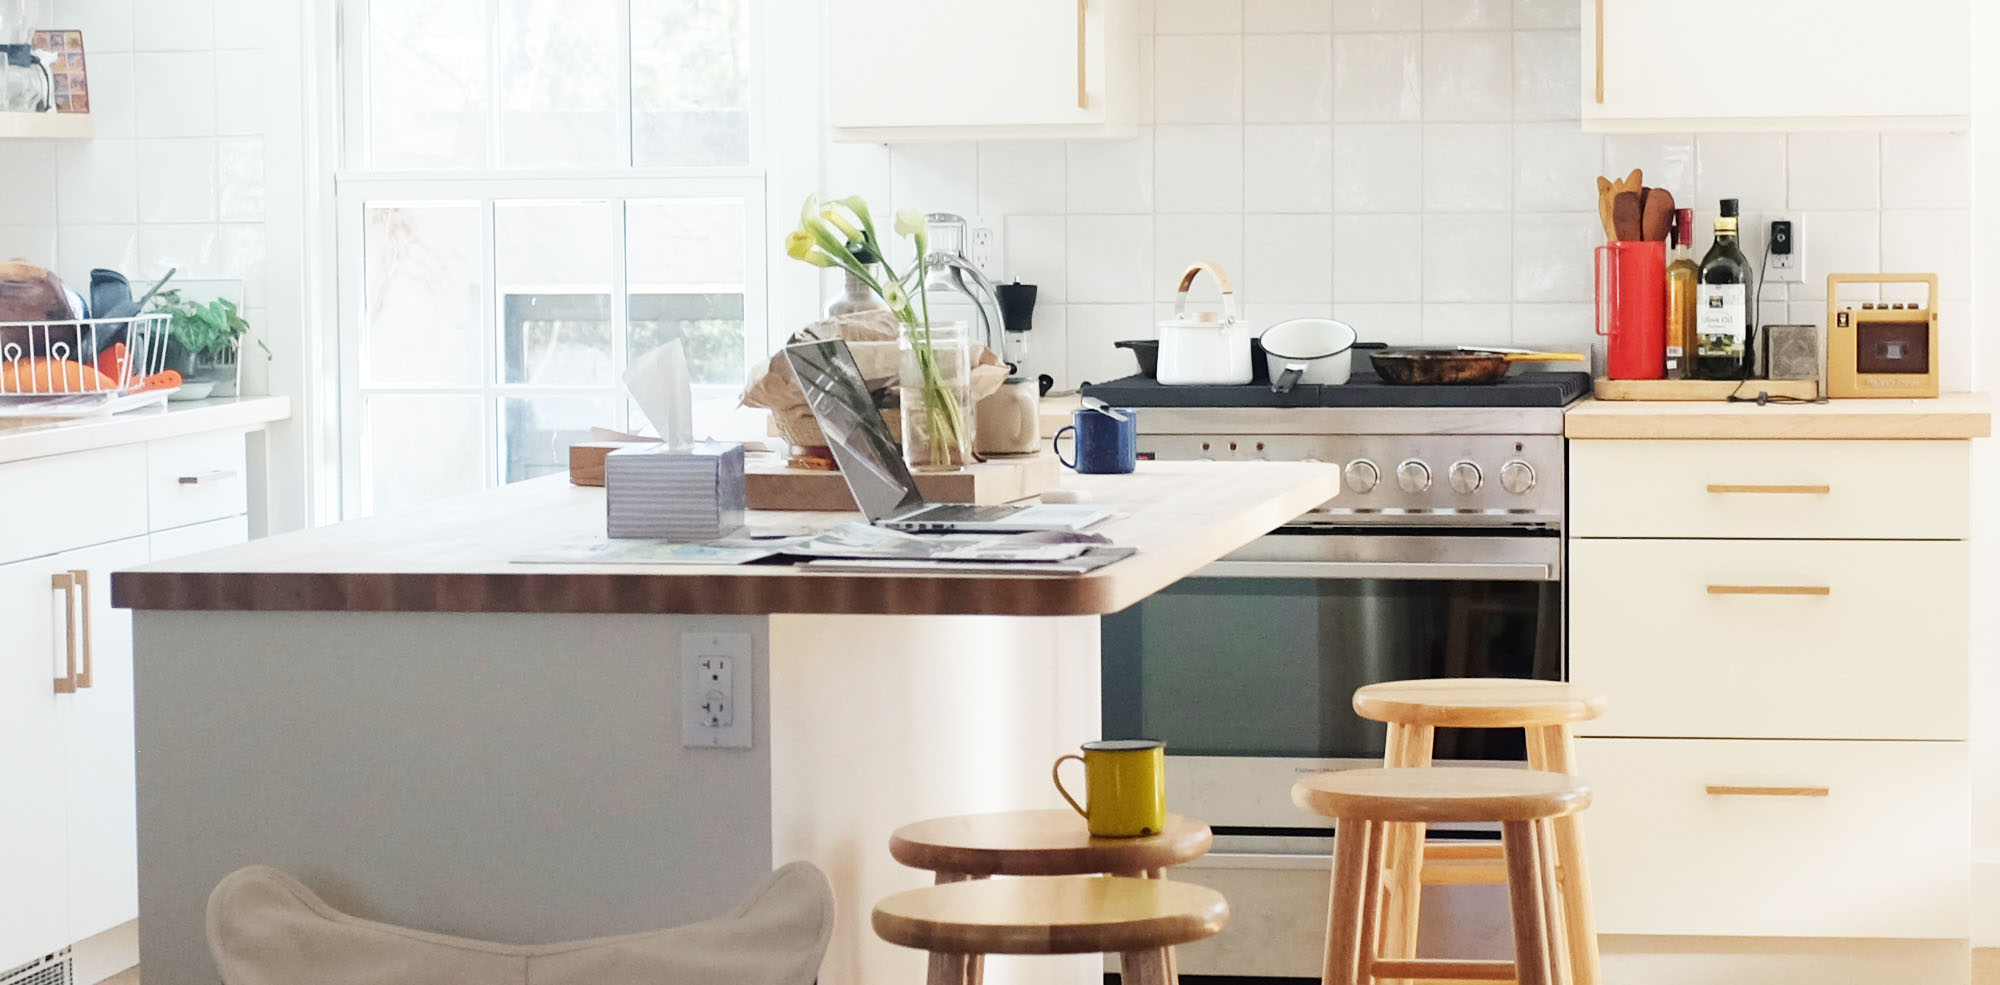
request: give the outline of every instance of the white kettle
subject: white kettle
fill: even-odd
[[[1173,318],[1159,323],[1158,383],[1169,385],[1243,385],[1251,382],[1253,375],[1250,327],[1236,315],[1233,288],[1224,270],[1206,261],[1189,265],[1180,280]],[[1219,321],[1213,314],[1192,318],[1186,314],[1187,293],[1197,275],[1206,270],[1220,286],[1223,312]]]

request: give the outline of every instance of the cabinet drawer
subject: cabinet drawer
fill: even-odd
[[[27,460],[0,466],[0,564],[145,534],[147,527],[145,447],[137,444]]]
[[[169,560],[245,543],[249,541],[247,516],[238,515],[218,520],[156,532],[150,535],[150,558],[155,562]]]
[[[1961,441],[1693,441],[1583,440],[1571,442],[1571,534],[1578,537],[1665,537],[1887,539],[1963,539],[1969,527],[1970,442]]]
[[[1593,789],[1593,803],[1583,815],[1598,928],[1604,934],[1961,939],[1969,931],[1970,799],[1967,751],[1964,743],[1588,739],[1578,741],[1579,769]]]
[[[237,432],[222,432],[188,436],[149,443],[149,513],[151,530],[161,530],[245,513],[247,508],[246,453],[244,434]]]
[[[1579,540],[1571,542],[1570,648],[1571,679],[1606,692],[1611,708],[1601,719],[1579,726],[1584,735],[1839,739],[1965,739],[1968,730],[1969,545],[1954,541],[1785,541]]]

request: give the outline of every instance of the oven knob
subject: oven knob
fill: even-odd
[[[1432,479],[1430,469],[1423,462],[1416,460],[1407,460],[1397,468],[1398,485],[1403,492],[1412,494],[1421,493],[1429,489]]]
[[[1528,493],[1535,486],[1537,479],[1536,473],[1526,461],[1512,460],[1503,465],[1500,472],[1500,483],[1508,492],[1519,495]]]
[[[1462,460],[1451,465],[1448,471],[1448,480],[1452,489],[1459,494],[1471,494],[1481,487],[1483,480],[1483,474],[1476,464],[1470,461]]]
[[[1368,493],[1376,487],[1380,478],[1379,469],[1372,461],[1361,459],[1349,463],[1344,470],[1346,484],[1351,491],[1358,493]]]

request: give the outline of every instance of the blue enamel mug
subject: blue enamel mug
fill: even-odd
[[[1083,408],[1074,412],[1073,424],[1058,431],[1053,440],[1056,453],[1062,464],[1082,474],[1126,474],[1135,471],[1137,456],[1137,433],[1136,412],[1129,409],[1113,409],[1108,412],[1092,408]],[[1066,434],[1074,435],[1075,461],[1062,456],[1062,440]]]

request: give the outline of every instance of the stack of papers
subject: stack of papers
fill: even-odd
[[[745,488],[745,453],[742,445],[702,442],[676,450],[663,444],[619,449],[606,456],[607,533],[610,538],[697,542],[715,541],[743,526],[747,502]]]
[[[983,534],[915,535],[859,523],[846,523],[822,531],[775,537],[741,536],[705,544],[671,544],[654,541],[588,541],[562,545],[549,551],[515,559],[520,563],[686,564],[733,565],[776,559],[800,561],[814,570],[895,571],[928,571],[952,573],[1080,574],[1133,555],[1133,548],[1110,546],[1099,535],[1059,532],[1001,535]]]

